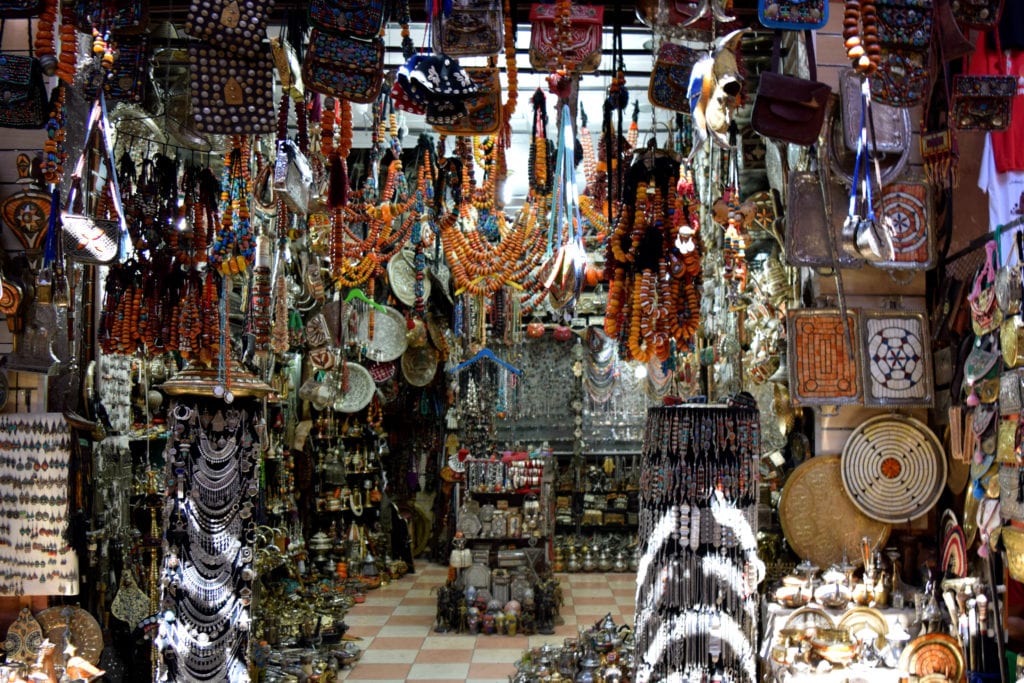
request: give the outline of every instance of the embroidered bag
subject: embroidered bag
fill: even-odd
[[[830,85],[816,81],[817,72],[813,44],[809,30],[804,32],[808,58],[809,80],[781,73],[780,65],[781,43],[781,31],[777,31],[773,43],[771,70],[761,73],[756,97],[751,118],[751,126],[758,133],[768,138],[805,146],[813,144],[820,135],[832,91]]]
[[[556,5],[533,3],[530,10],[531,36],[529,54],[531,66],[539,72],[552,72],[564,65],[579,73],[592,73],[598,69],[602,57],[601,46],[603,26],[603,6],[572,4],[568,45],[559,46],[556,28]]]
[[[124,214],[108,128],[105,99],[101,89],[98,99],[93,103],[86,128],[85,142],[74,171],[67,201],[68,210],[61,215],[62,244],[65,257],[73,261],[91,264],[108,264],[118,259],[122,237],[126,232]],[[82,188],[82,178],[86,171],[86,163],[91,137],[94,131],[98,131],[103,147],[103,160],[106,170],[111,203],[115,213],[115,220],[108,220],[93,217],[83,214],[82,198],[91,194],[89,181]],[[90,178],[95,174],[87,173]]]
[[[921,103],[929,91],[930,77],[925,61],[925,56],[915,50],[905,50],[895,48],[883,51],[877,73],[870,78],[870,88],[873,101],[897,107],[910,107]]]
[[[1006,130],[1010,125],[1013,99],[1017,91],[1016,79],[1012,76],[994,75],[961,75],[954,76],[953,82],[951,126],[960,130]]]
[[[5,18],[15,18],[33,16],[40,13],[42,6],[42,0],[0,0],[0,17]]]
[[[49,117],[49,108],[40,61],[31,56],[6,53],[0,53],[0,128],[38,129],[45,125]]]
[[[367,40],[333,33],[313,28],[303,65],[302,74],[305,85],[314,91],[360,103],[371,103],[381,91],[383,81],[384,45],[380,37]]]
[[[503,122],[502,93],[498,69],[491,66],[486,67],[466,67],[466,71],[476,86],[477,92],[463,100],[467,112],[451,123],[432,123],[432,116],[429,110],[426,119],[438,133],[452,135],[478,136],[495,134],[499,131]]]
[[[648,87],[648,97],[651,104],[658,107],[675,111],[689,113],[688,86],[693,65],[700,59],[701,55],[699,51],[672,42],[663,42],[659,48]]]
[[[504,37],[504,24],[502,8],[498,0],[454,0],[451,10],[447,15],[441,10],[433,14],[431,22],[432,44],[435,52],[451,56],[484,56],[497,55],[501,50]]]
[[[893,47],[913,51],[924,52],[928,50],[931,44],[933,12],[932,0],[876,0],[879,44],[885,47]]]
[[[385,21],[384,0],[311,0],[309,7],[309,18],[314,27],[340,34],[366,39],[377,38]]]
[[[762,25],[771,29],[792,30],[817,29],[824,27],[828,19],[828,0],[758,0],[758,18]]]
[[[724,35],[743,26],[736,17],[729,16],[720,4],[711,3],[710,10],[706,1],[692,0],[639,0],[635,4],[635,13],[639,21],[661,35],[706,40],[710,33],[713,25],[718,35]]]
[[[983,30],[988,30],[998,25],[1003,10],[1003,0],[952,0],[951,6],[953,14],[960,23],[967,27]]]
[[[91,34],[94,28],[110,31],[117,36],[142,33],[149,27],[149,13],[148,0],[77,0],[74,5],[77,27],[82,33]]]
[[[264,0],[260,2],[239,2],[239,0],[192,0],[184,31],[194,38],[217,45],[220,49],[232,51],[254,59],[263,55],[267,51],[263,39],[266,34],[266,15],[273,6],[273,0]]]
[[[273,64],[266,44],[262,44],[263,52],[257,58],[248,58],[229,47],[220,47],[199,43],[189,47],[193,120],[196,128],[200,132],[218,134],[258,134],[274,132],[276,128],[272,95],[273,79]]]

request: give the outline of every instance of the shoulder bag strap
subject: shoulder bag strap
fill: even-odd
[[[77,211],[81,201],[79,194],[83,191],[82,180],[94,130],[99,132],[103,146],[103,160],[111,186],[112,202],[122,233],[126,231],[126,223],[111,142],[109,133],[105,98],[101,88],[98,99],[94,102],[88,118],[82,150],[74,170],[68,196],[67,205],[72,211]],[[84,190],[88,191],[88,184]]]

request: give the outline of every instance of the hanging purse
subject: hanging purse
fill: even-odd
[[[126,225],[108,128],[104,95],[101,90],[98,99],[94,101],[86,128],[85,141],[73,174],[67,201],[68,210],[61,215],[62,244],[65,257],[73,261],[89,264],[109,264],[119,257],[122,238],[126,233]],[[82,213],[83,195],[91,194],[90,185],[82,186],[90,140],[94,130],[100,136],[103,148],[102,153],[110,191],[111,202],[115,215],[115,220],[95,218]]]
[[[240,2],[236,0],[192,0],[185,26],[185,32],[192,37],[204,42],[215,44],[221,49],[254,59],[263,56],[267,50],[263,40],[266,34],[267,15],[273,6],[273,0],[264,0],[260,2]]]
[[[199,132],[218,134],[261,134],[274,132],[276,128],[272,96],[273,82],[273,64],[266,45],[262,43],[262,52],[254,59],[228,49],[200,43],[189,46],[191,82],[191,99],[194,125]]]
[[[874,102],[905,108],[914,106],[922,102],[929,90],[929,74],[926,64],[926,57],[918,51],[893,48],[883,51],[877,72],[870,79],[871,95]]]
[[[38,129],[45,125],[49,117],[49,109],[42,71],[39,61],[31,56],[3,53],[0,56],[0,128]]]
[[[529,56],[531,66],[538,72],[552,72],[564,65],[575,73],[594,73],[598,68],[602,57],[603,6],[572,4],[567,45],[559,45],[556,23],[560,19],[556,14],[556,5],[533,3],[531,7],[529,17],[531,32]]]
[[[828,0],[758,0],[758,18],[762,25],[768,28],[780,30],[803,30],[820,29],[826,25],[828,18]]]
[[[655,61],[648,88],[648,98],[652,105],[673,111],[689,113],[688,85],[693,65],[701,58],[701,52],[672,42],[663,42],[659,48]]]
[[[385,20],[384,0],[311,0],[309,7],[309,18],[314,27],[338,34],[367,39],[378,37]]]
[[[875,5],[877,11],[878,43],[886,48],[896,48],[909,51],[926,52],[931,46],[933,14],[932,0],[876,0]]]
[[[951,6],[954,17],[964,26],[985,31],[989,30],[998,25],[1002,12],[1004,0],[952,0]]]
[[[42,8],[42,0],[0,0],[0,17],[5,18],[17,18],[33,16],[39,14]]]
[[[808,58],[809,80],[782,73],[780,63],[781,41],[781,31],[777,31],[774,38],[770,71],[761,73],[756,97],[751,118],[751,126],[758,134],[771,139],[806,146],[813,144],[819,137],[827,111],[831,88],[828,84],[817,82],[816,61],[810,31],[805,31],[804,35]]]
[[[301,216],[305,216],[308,212],[311,190],[314,181],[311,167],[308,160],[294,141],[287,138],[287,108],[291,97],[282,98],[284,110],[279,118],[279,127],[277,145],[277,153],[274,166],[273,185],[275,196],[283,200],[291,210]]]
[[[953,80],[951,126],[959,130],[980,130],[995,131],[1007,129],[1010,125],[1013,99],[1017,93],[1016,77],[1006,75],[960,75],[955,76]]]
[[[909,148],[912,136],[909,110],[903,108],[875,103],[871,105],[874,135],[869,138],[868,147],[872,152],[893,153],[903,153]],[[862,77],[853,69],[845,69],[840,72],[839,81],[840,104],[843,128],[843,139],[848,150],[855,151],[860,137],[859,113],[861,109],[861,91]]]
[[[149,27],[149,11],[148,0],[127,1],[117,0],[78,0],[74,4],[77,29],[82,32],[91,35],[94,28],[103,31],[108,31],[117,36],[143,33]]]
[[[498,69],[492,65],[487,67],[467,67],[465,70],[476,87],[478,92],[464,99],[466,113],[450,123],[432,123],[432,114],[428,111],[426,119],[439,134],[473,136],[492,135],[499,131],[503,123],[502,92]]]
[[[496,55],[501,51],[504,33],[504,22],[501,4],[496,0],[454,0],[449,14],[442,11],[435,12],[431,19],[432,46],[435,52],[455,57],[470,56],[487,56]]]
[[[303,65],[302,74],[305,85],[314,91],[364,104],[375,100],[383,85],[384,43],[380,38],[375,37],[368,40],[330,33],[319,29],[312,30]]]

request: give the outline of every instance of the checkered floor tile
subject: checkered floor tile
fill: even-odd
[[[364,655],[355,665],[342,673],[341,679],[353,683],[383,682],[452,683],[456,681],[471,683],[506,683],[515,670],[514,663],[526,649],[550,642],[557,644],[610,614],[616,623],[633,623],[635,580],[633,574],[618,573],[558,574],[564,601],[554,635],[476,636],[433,632],[436,601],[432,592],[444,582],[448,568],[419,561],[416,573],[369,593],[365,603],[354,606],[346,617],[350,636],[358,637]]]

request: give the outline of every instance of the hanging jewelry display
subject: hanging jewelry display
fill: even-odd
[[[758,630],[758,584],[764,577],[764,565],[758,558],[755,534],[758,497],[758,462],[761,450],[758,410],[711,405],[655,407],[648,412],[640,468],[639,559],[636,600],[637,682],[673,680],[710,680],[713,675],[734,681],[756,681],[756,641]]]
[[[0,595],[77,595],[79,591],[78,557],[65,539],[68,519],[70,436],[62,413],[24,413],[3,415],[0,419],[0,431],[4,436],[0,443],[0,568]]]
[[[252,402],[227,408],[221,402],[184,397],[171,405],[172,435],[166,450],[164,521],[166,551],[163,563],[163,614],[155,644],[160,652],[160,675],[171,681],[207,681],[216,676],[229,680],[248,680],[247,667],[251,601],[255,575],[252,562],[255,533],[255,510],[258,498],[257,473],[261,443],[258,435],[259,413]]]
[[[699,215],[692,184],[688,175],[671,156],[658,150],[653,140],[629,168],[624,181],[622,214],[608,243],[605,265],[609,288],[605,330],[608,336],[618,340],[621,354],[625,358],[645,362],[653,358],[667,360],[675,347],[682,351],[693,347],[700,322],[700,301],[701,249],[698,235]]]

